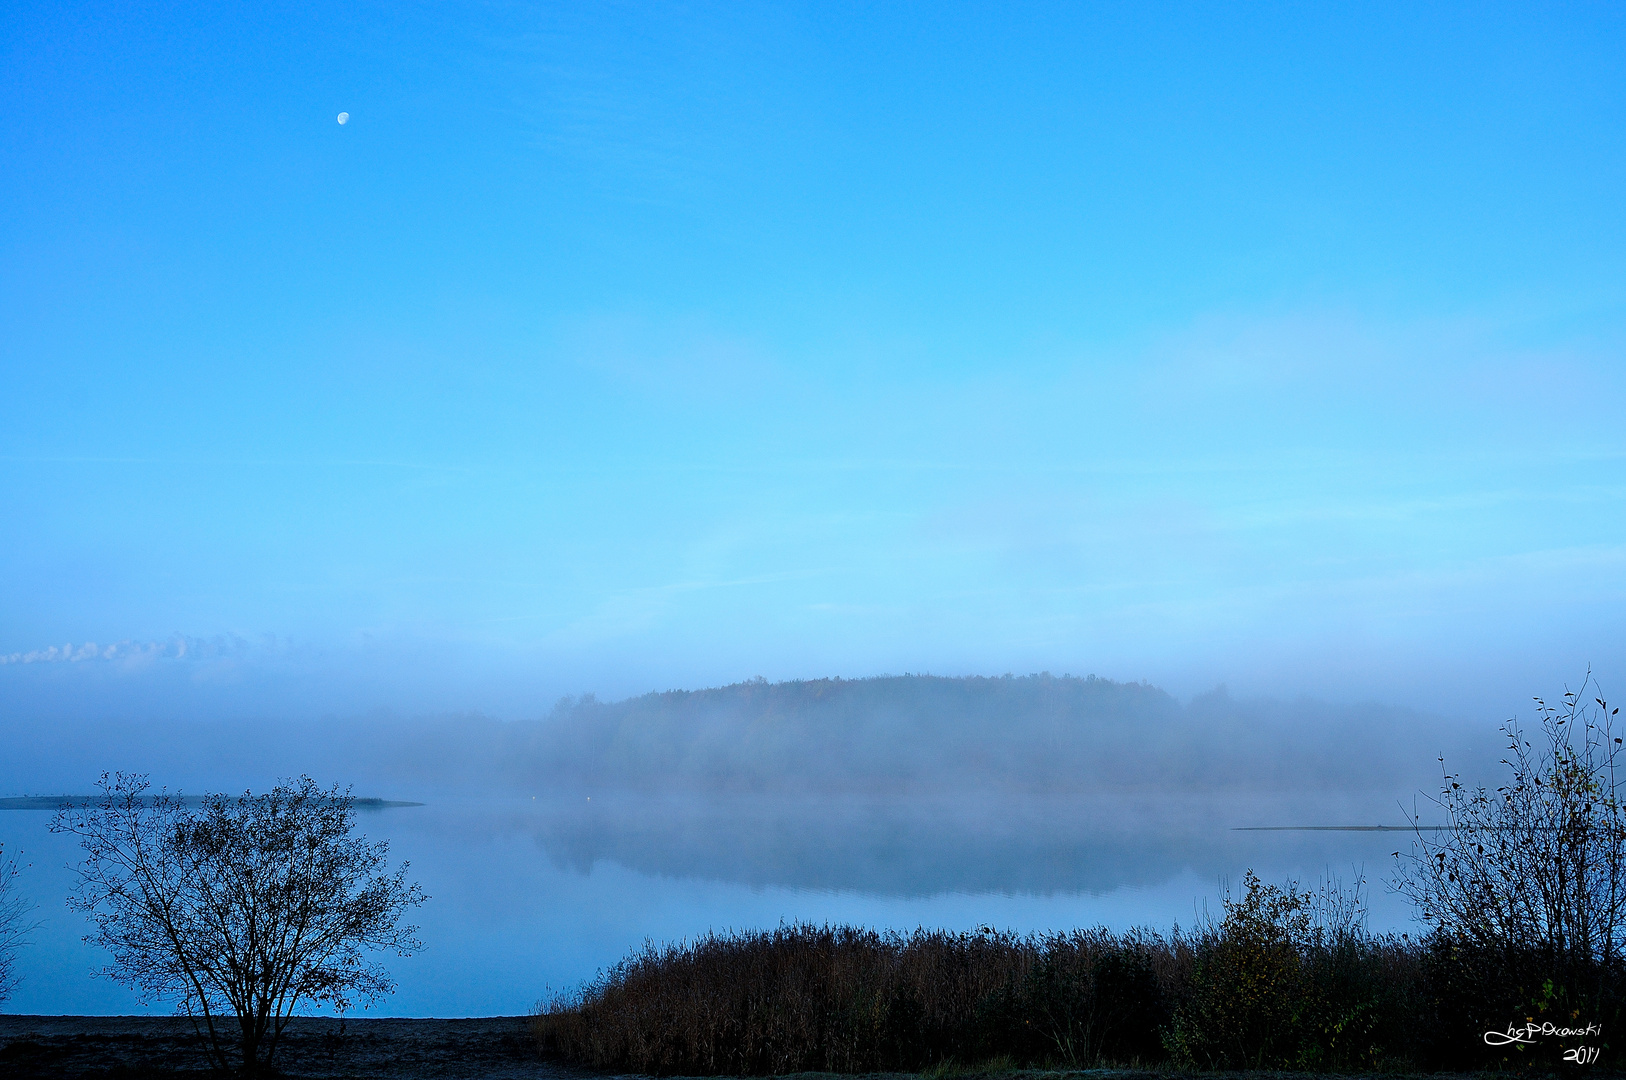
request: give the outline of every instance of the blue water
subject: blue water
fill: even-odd
[[[410,958],[386,958],[398,991],[366,1014],[388,1016],[476,1016],[526,1013],[548,995],[580,984],[643,943],[804,920],[907,929],[923,926],[967,931],[986,925],[1025,932],[1089,926],[1189,926],[1203,909],[1219,914],[1221,884],[1252,868],[1265,880],[1315,882],[1330,872],[1349,882],[1364,870],[1372,929],[1411,930],[1411,909],[1384,886],[1406,834],[1363,832],[1236,832],[1240,825],[1402,824],[1395,797],[1381,792],[1357,797],[1052,798],[1034,797],[652,799],[602,792],[511,798],[423,795],[425,806],[361,813],[357,828],[373,839],[386,839],[432,898],[414,916],[426,948]],[[0,841],[32,864],[17,882],[43,922],[17,960],[23,983],[3,1010],[14,1013],[117,1014],[172,1011],[170,1002],[140,1003],[128,989],[94,974],[106,956],[80,940],[88,924],[64,906],[78,852],[72,838],[48,833],[49,811],[0,812]]]

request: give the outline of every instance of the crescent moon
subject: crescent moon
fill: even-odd
[[[349,112],[340,112],[337,117],[337,121],[340,126],[345,125],[349,119]]]

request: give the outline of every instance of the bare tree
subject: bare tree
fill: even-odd
[[[1615,710],[1600,696],[1586,697],[1595,688],[1589,672],[1579,691],[1566,693],[1556,707],[1536,698],[1539,732],[1533,745],[1515,719],[1501,728],[1508,741],[1510,779],[1496,790],[1470,785],[1444,768],[1440,797],[1427,800],[1447,817],[1447,828],[1433,830],[1419,826],[1411,854],[1401,857],[1396,887],[1417,905],[1423,920],[1456,940],[1488,950],[1534,950],[1553,978],[1578,990],[1577,980],[1615,965],[1626,945],[1626,805],[1620,796],[1622,739],[1615,734]]]
[[[149,795],[146,777],[103,774],[99,802],[62,809],[52,827],[78,836],[85,853],[71,907],[86,913],[97,929],[84,939],[113,953],[105,974],[136,989],[143,999],[170,998],[200,1026],[216,1065],[252,1076],[270,1064],[287,1021],[302,1002],[346,1011],[355,999],[373,1001],[393,991],[393,983],[380,965],[369,962],[363,950],[391,950],[402,957],[421,947],[402,915],[426,899],[420,887],[406,882],[407,865],[388,873],[387,844],[354,837],[354,801],[347,791],[321,789],[307,776],[258,796],[208,795],[194,811],[177,795]]]
[[[28,935],[38,924],[27,919],[35,907],[15,891],[16,881],[22,870],[15,855],[7,856],[0,844],[0,1003],[7,1001],[16,988],[20,979],[15,970],[16,950],[25,943]]]

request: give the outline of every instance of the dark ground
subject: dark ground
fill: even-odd
[[[527,1016],[465,1019],[351,1019],[295,1018],[285,1032],[276,1063],[280,1076],[298,1080],[623,1080],[540,1060]],[[214,1076],[189,1021],[174,1017],[81,1017],[0,1015],[0,1078],[7,1080],[203,1080]],[[994,1080],[1329,1080],[1325,1075],[1274,1073],[1193,1073],[1116,1070],[1051,1072],[1025,1070],[998,1074]],[[917,1074],[840,1078],[829,1074],[800,1074],[783,1080],[925,1080]],[[1580,1067],[1565,1069],[1565,1076],[1602,1080],[1624,1076],[1612,1070]],[[972,1071],[938,1073],[929,1080],[972,1080],[982,1074]],[[1468,1080],[1469,1074],[1441,1074],[1433,1076],[1408,1075],[1405,1080]]]
[[[540,1061],[527,1016],[467,1019],[347,1019],[294,1018],[285,1031],[274,1062],[282,1075],[300,1080],[340,1080],[344,1078],[378,1078],[382,1080],[575,1080],[588,1074]],[[12,1080],[203,1080],[213,1074],[190,1021],[176,1017],[81,1017],[0,1015],[0,1077]]]

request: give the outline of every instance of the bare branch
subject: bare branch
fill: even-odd
[[[407,882],[405,865],[391,874],[387,867],[388,845],[353,836],[354,803],[349,791],[320,788],[308,777],[282,782],[264,795],[209,795],[197,810],[187,810],[178,794],[149,795],[145,776],[103,774],[99,801],[62,810],[51,828],[78,836],[85,854],[71,907],[88,915],[95,930],[85,940],[108,950],[113,958],[102,973],[134,988],[144,1001],[169,997],[206,1032],[215,1065],[253,1075],[270,1064],[286,1021],[300,1005],[329,1006],[340,1012],[391,993],[394,985],[382,967],[368,961],[364,951],[389,949],[405,957],[420,948],[415,927],[401,925],[404,915],[427,898],[419,886]],[[235,1019],[236,1045],[220,1029],[226,1017]]]

